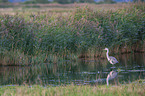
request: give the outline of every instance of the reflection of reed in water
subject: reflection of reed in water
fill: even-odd
[[[109,84],[109,80],[111,80],[117,77],[118,73],[119,72],[113,71],[111,71],[108,75],[106,79],[107,87]]]

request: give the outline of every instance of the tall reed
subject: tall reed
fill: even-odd
[[[119,49],[122,52],[136,52],[134,51],[144,52],[145,35],[144,26],[145,22],[144,3],[137,3],[133,4],[129,4],[127,8],[114,10],[109,10],[105,11],[101,10],[94,11],[94,10],[88,7],[78,8],[72,12],[67,15],[57,14],[50,15],[50,13],[46,11],[47,12],[41,12],[29,14],[17,14],[13,16],[9,15],[0,15],[0,50],[1,48],[0,55],[3,61],[2,63],[7,61],[3,58],[10,57],[7,53],[14,52],[10,54],[18,53],[15,51],[19,51],[24,56],[29,57],[29,63],[34,62],[32,58],[40,58],[35,60],[40,63],[45,62],[45,56],[53,55],[59,58],[64,58],[71,59],[75,55],[78,57],[93,57],[103,56],[102,52],[102,48],[106,47],[110,47],[111,52],[119,53]],[[9,62],[14,61],[20,61],[19,58],[14,58],[20,56],[11,55],[12,59],[8,59]]]

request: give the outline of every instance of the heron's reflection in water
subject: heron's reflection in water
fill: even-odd
[[[116,82],[117,79],[116,79],[118,75],[119,71],[120,70],[114,70],[110,71],[106,78],[99,78],[94,81],[95,83],[96,81],[96,84],[102,83],[106,83],[108,87],[109,84],[109,80],[110,81],[114,80]]]
[[[115,71],[111,71],[107,76],[106,81],[108,87],[109,83],[109,80],[112,80],[116,78],[118,74],[119,73]]]

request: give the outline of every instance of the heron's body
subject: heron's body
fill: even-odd
[[[106,56],[107,56],[108,61],[112,64],[114,64],[119,63],[115,57],[111,56],[108,55],[109,51],[109,50],[110,49],[106,48],[103,50],[107,50]]]
[[[114,71],[111,71],[108,75],[106,80],[107,84],[108,87],[109,83],[109,80],[111,80],[117,77],[118,73],[119,72]]]

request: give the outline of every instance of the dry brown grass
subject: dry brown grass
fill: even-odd
[[[99,10],[115,10],[124,8],[129,6],[130,5],[121,3],[115,4],[95,4],[81,3],[77,4],[79,3],[69,4],[58,4],[54,3],[56,4],[30,4],[26,5],[14,4],[10,4],[14,7],[4,8],[0,8],[0,13],[3,14],[8,14],[13,15],[17,13],[15,12],[40,12],[38,11],[43,12],[43,11],[58,12],[69,12],[74,10],[79,7],[82,7],[87,6],[93,9],[94,11]],[[38,6],[38,8],[36,7],[34,8],[33,6]],[[30,8],[27,8],[28,7]]]

